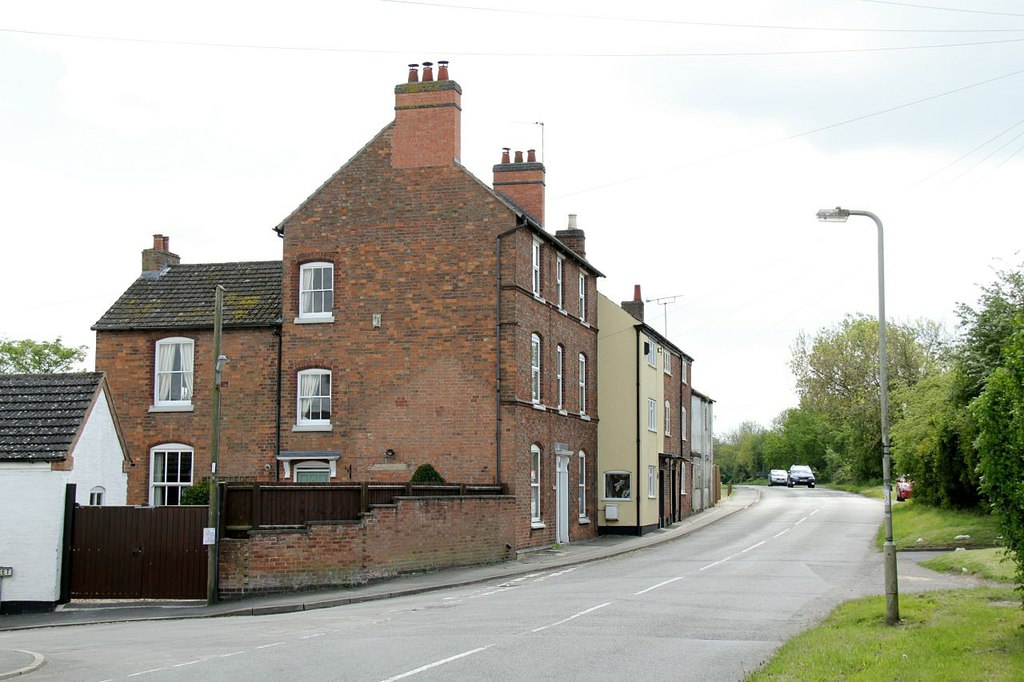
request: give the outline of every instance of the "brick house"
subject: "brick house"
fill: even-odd
[[[128,494],[131,503],[172,504],[183,485],[199,481],[209,470],[213,289],[218,283],[226,288],[223,352],[230,360],[224,372],[219,476],[253,481],[408,481],[419,464],[430,463],[449,481],[505,484],[516,500],[515,537],[519,549],[596,536],[597,363],[596,270],[586,259],[585,236],[571,216],[568,227],[553,234],[544,229],[544,167],[533,154],[505,150],[493,170],[493,190],[460,165],[462,92],[442,61],[435,81],[432,64],[410,67],[408,81],[395,86],[395,118],[275,228],[284,248],[281,262],[184,265],[161,234],[143,254],[143,274],[96,324],[97,368],[108,372],[131,451],[137,459]]]

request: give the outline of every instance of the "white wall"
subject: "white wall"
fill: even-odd
[[[0,462],[0,565],[14,567],[14,577],[2,579],[2,598],[4,602],[15,601],[56,602],[61,594],[59,589],[65,485],[68,481],[68,473],[51,471],[49,463],[22,463]]]
[[[104,506],[118,506],[127,504],[127,475],[123,469],[123,458],[121,447],[106,398],[101,390],[94,408],[73,453],[74,468],[68,481],[77,484],[76,503],[83,505],[89,505],[90,490],[97,486],[105,487]]]

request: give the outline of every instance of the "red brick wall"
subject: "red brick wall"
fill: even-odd
[[[193,478],[196,483],[209,474],[212,418],[212,330],[162,330],[154,331],[97,331],[96,369],[105,371],[133,464],[129,471],[128,504],[148,504],[150,449],[159,444],[178,443],[195,448]],[[224,370],[221,395],[222,416],[219,476],[224,477],[249,477],[261,480],[273,480],[273,471],[267,472],[263,464],[274,463],[275,439],[277,338],[272,328],[256,329],[226,329],[223,334],[222,352],[230,359]],[[176,336],[192,338],[194,342],[193,412],[149,412],[154,401],[155,345],[158,340]]]
[[[220,592],[227,597],[256,593],[279,592],[357,584],[410,572],[498,562],[515,556],[507,547],[513,545],[512,510],[514,499],[508,496],[469,498],[400,498],[395,506],[376,507],[359,522],[313,524],[301,530],[252,532],[247,539],[223,539],[220,554]]]

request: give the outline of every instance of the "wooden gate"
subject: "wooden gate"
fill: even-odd
[[[124,598],[201,599],[206,597],[207,565],[207,549],[202,543],[203,528],[207,525],[208,510],[205,506],[122,507],[82,506],[74,509],[71,567],[71,598]]]

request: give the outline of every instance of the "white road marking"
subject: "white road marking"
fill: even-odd
[[[773,538],[771,539],[775,539],[791,531],[791,529],[790,528],[786,528],[775,535],[771,537]]]
[[[609,605],[614,602],[606,602],[573,615],[569,617],[551,624],[539,627],[530,632],[536,633],[565,623],[592,612]]]
[[[302,636],[300,639],[304,640],[323,636],[327,633],[319,632],[321,633],[309,634],[311,635]]]
[[[255,647],[256,650],[269,648],[282,645],[287,642],[282,641],[278,641],[280,642],[276,642]]]
[[[201,662],[201,659],[198,659],[190,661],[173,665],[174,668],[183,667],[193,665]]]
[[[634,593],[634,596],[638,596],[646,593],[684,578],[684,576],[680,576],[662,582],[655,585],[649,587],[638,592]]]
[[[231,657],[245,653],[245,651],[234,651],[236,652],[231,652],[223,654],[220,654],[215,657],[219,658],[224,658]]]
[[[487,646],[468,651],[422,666],[418,668],[386,679],[382,682],[390,682],[412,676],[419,673],[448,663],[478,653],[487,649],[495,645],[487,645]]]
[[[134,673],[127,675],[127,677],[134,677],[161,671],[166,669],[164,668],[156,668]]]
[[[822,508],[818,507],[820,508],[813,510],[809,516],[812,516],[820,511],[821,511]]]
[[[741,553],[745,553],[752,550],[765,544],[766,541],[761,541],[754,545],[743,550],[742,551]]]
[[[809,518],[809,516],[806,516],[802,518],[794,524],[794,527],[797,526],[801,524]]]

